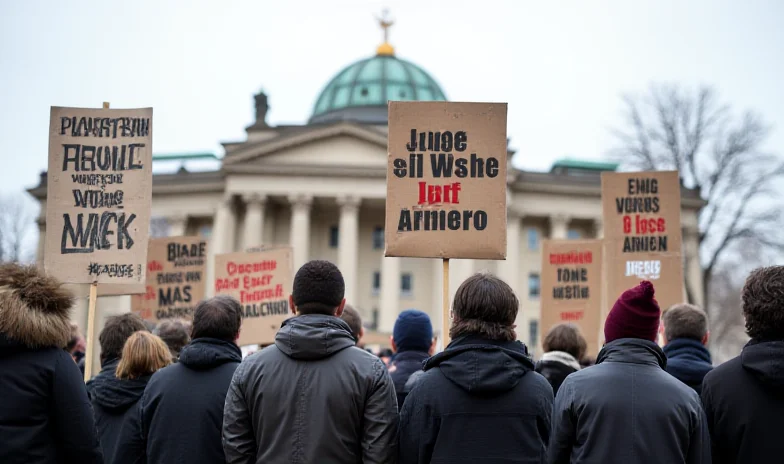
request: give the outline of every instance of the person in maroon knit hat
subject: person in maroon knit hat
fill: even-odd
[[[706,418],[696,392],[666,372],[666,357],[656,342],[661,310],[654,296],[654,285],[644,280],[637,286],[624,292],[614,304],[604,324],[605,344],[597,358],[596,365],[569,375],[561,386],[555,400],[547,462],[554,464],[598,462],[606,464],[711,463],[711,447]]]

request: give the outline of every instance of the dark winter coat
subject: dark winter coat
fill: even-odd
[[[526,346],[519,342],[502,342],[489,340],[478,336],[462,336],[454,339],[444,351],[429,358],[401,410],[398,446],[400,464],[454,463],[542,463],[548,442],[553,401],[552,388],[542,376],[534,372],[534,365],[528,356]]]
[[[119,445],[114,457],[113,463],[216,463],[224,461],[221,437],[224,404],[231,379],[241,360],[241,350],[233,343],[211,338],[196,338],[182,349],[178,363],[166,367],[153,374],[138,405],[136,420],[128,422],[123,428]]]
[[[64,350],[70,333],[69,314],[73,298],[53,279],[44,277],[33,267],[26,268],[14,265],[0,266],[0,341],[0,464],[45,464],[68,463],[93,464],[103,461],[92,412],[83,380],[76,364],[70,354]]]
[[[734,463],[774,464],[784,462],[784,443],[781,433],[784,422],[784,341],[758,341],[752,340],[744,348],[739,356],[718,366],[705,377],[702,389],[702,400],[707,417],[713,444],[714,464]]]
[[[103,454],[107,462],[111,462],[120,439],[121,431],[124,424],[134,420],[138,412],[137,403],[142,396],[150,376],[134,379],[123,380],[117,378],[113,375],[101,375],[111,363],[116,369],[117,362],[112,362],[102,368],[102,372],[92,380],[92,389],[91,400],[95,416],[95,421]]]
[[[408,392],[405,388],[406,383],[413,373],[422,370],[424,362],[430,357],[429,353],[417,351],[406,351],[397,353],[393,360],[390,362],[389,371],[391,377],[395,388],[398,407],[399,411],[401,409]]]
[[[682,338],[678,338],[671,341],[662,348],[667,358],[667,372],[695,390],[700,395],[702,384],[705,375],[713,369],[710,353],[702,343],[696,340]]]
[[[100,372],[92,377],[91,379],[86,382],[86,389],[89,397],[92,401],[96,381],[99,384],[104,384],[108,381],[115,378],[116,369],[119,363],[119,358],[114,358],[102,363]]]
[[[666,356],[654,342],[638,339],[619,339],[605,345],[598,356],[596,365],[567,376],[555,400],[551,441],[548,451],[548,463],[555,464],[601,463],[606,464],[677,464],[710,464],[710,442],[706,420],[696,392],[665,372]]]
[[[567,376],[581,369],[579,362],[570,354],[562,351],[552,351],[544,354],[540,360],[536,364],[535,371],[539,373],[546,378],[553,388],[554,395],[556,395],[561,385]]]
[[[379,358],[357,347],[348,325],[341,318],[314,314],[294,317],[285,321],[276,335],[274,344],[246,358],[236,372],[227,398],[224,418],[223,441],[227,463],[290,464],[356,464],[394,463],[396,453],[395,440],[398,418],[394,387],[384,364]]]

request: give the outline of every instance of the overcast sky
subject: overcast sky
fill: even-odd
[[[16,191],[35,185],[47,162],[49,106],[99,107],[106,100],[114,107],[154,107],[154,153],[211,151],[222,156],[221,141],[243,140],[245,127],[253,120],[253,94],[263,87],[270,97],[270,123],[304,123],[310,115],[315,99],[328,80],[349,63],[374,54],[382,34],[374,18],[387,6],[396,22],[390,34],[398,56],[424,67],[440,84],[451,101],[505,101],[509,103],[508,133],[518,154],[514,164],[525,169],[548,169],[553,161],[562,157],[601,159],[613,145],[609,129],[618,125],[621,111],[620,93],[645,91],[651,82],[676,82],[687,86],[714,85],[723,99],[737,109],[755,109],[774,127],[767,149],[784,155],[784,1],[629,1],[387,1],[347,0],[315,1],[197,1],[137,0],[132,2],[9,0],[0,2],[0,149],[5,164],[0,171],[0,193]]]

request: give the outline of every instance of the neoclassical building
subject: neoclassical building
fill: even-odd
[[[337,263],[345,276],[348,300],[360,310],[368,328],[389,334],[399,311],[414,307],[430,313],[436,328],[440,327],[442,270],[440,260],[383,257],[387,150],[387,100],[447,100],[439,84],[424,69],[395,55],[393,48],[385,41],[374,56],[350,64],[329,81],[316,99],[307,124],[271,126],[267,121],[268,101],[264,92],[255,96],[256,120],[246,128],[246,139],[222,143],[226,153],[220,158],[210,154],[155,157],[155,164],[181,163],[180,170],[155,174],[153,184],[153,234],[209,236],[211,253],[238,251],[261,244],[292,244],[296,268],[310,259],[325,259]],[[519,338],[535,348],[539,343],[539,278],[542,239],[601,238],[600,172],[617,169],[613,164],[564,160],[556,162],[549,172],[524,172],[509,165],[508,188],[508,259],[504,261],[452,260],[450,273],[452,295],[461,281],[476,271],[488,270],[504,278],[520,296],[521,306],[517,323]],[[696,192],[682,189],[682,216],[686,270],[697,303],[702,301],[696,216],[703,203]],[[130,297],[99,298],[99,327],[107,315],[130,310]],[[28,191],[45,206],[46,174],[42,174],[40,184]],[[41,235],[38,258],[43,259],[45,207],[39,220]],[[189,168],[202,158],[213,159],[214,169]],[[86,302],[81,300],[76,318],[84,325]]]

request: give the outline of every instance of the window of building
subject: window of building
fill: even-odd
[[[373,274],[372,287],[372,291],[374,295],[378,294],[380,290],[381,279],[380,272],[376,271]]]
[[[330,227],[329,234],[329,244],[330,248],[337,248],[339,244],[339,230],[338,226],[334,225]]]
[[[378,330],[379,318],[379,311],[377,308],[373,308],[371,314],[372,315],[370,327],[373,330]]]
[[[571,240],[574,240],[582,238],[581,237],[580,231],[575,229],[569,229],[567,233],[567,238]]]
[[[201,226],[198,230],[198,233],[201,237],[208,238],[211,236],[212,229],[212,225],[203,225],[205,226]]]
[[[401,294],[409,296],[412,294],[413,277],[411,273],[403,273],[401,276]]]
[[[169,223],[166,217],[153,217],[150,219],[149,230],[149,236],[153,238],[168,237],[170,230]]]
[[[529,320],[529,346],[532,351],[538,344],[538,320]]]
[[[539,250],[539,230],[535,228],[528,228],[527,233],[528,249],[534,251]]]
[[[372,240],[373,250],[384,250],[384,227],[375,227],[373,231]]]
[[[528,278],[529,288],[529,298],[538,298],[540,294],[540,278],[539,274],[535,273],[530,273]]]

